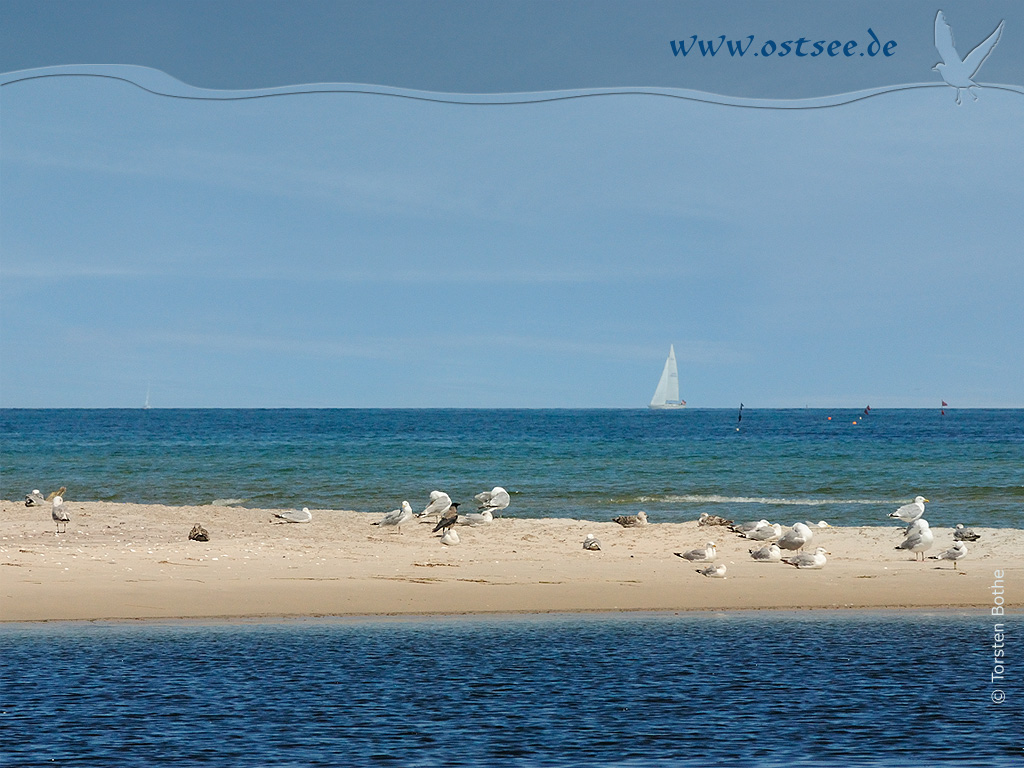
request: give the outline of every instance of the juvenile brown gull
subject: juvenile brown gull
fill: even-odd
[[[646,525],[648,524],[648,518],[646,512],[640,511],[634,516],[629,516],[623,515],[613,518],[613,522],[617,523],[624,527],[634,527]]]

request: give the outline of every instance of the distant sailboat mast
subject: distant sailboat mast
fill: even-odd
[[[653,409],[662,409],[685,408],[686,402],[680,399],[677,364],[674,351],[674,345],[670,345],[670,351],[653,397],[649,405]]]
[[[147,386],[147,391],[144,405],[142,409],[150,409],[150,386]]]

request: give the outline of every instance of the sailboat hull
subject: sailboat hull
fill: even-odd
[[[670,403],[666,403],[664,404],[652,404],[648,406],[649,409],[660,410],[668,410],[685,409],[687,404],[683,403],[674,404]]]

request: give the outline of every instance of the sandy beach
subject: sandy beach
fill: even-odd
[[[893,548],[903,539],[896,525],[818,530],[810,549],[820,545],[831,553],[823,570],[800,570],[783,564],[752,562],[747,550],[761,546],[719,527],[699,527],[696,522],[624,528],[616,524],[560,519],[528,520],[505,517],[483,527],[459,527],[461,544],[446,548],[426,522],[414,519],[399,532],[371,525],[383,515],[351,511],[313,510],[310,524],[276,523],[272,511],[218,506],[171,506],[69,501],[64,505],[71,517],[66,533],[56,534],[48,506],[27,508],[22,501],[0,501],[0,621],[267,617],[593,611],[670,611],[718,609],[782,609],[992,607],[995,572],[1001,569],[1006,607],[1019,610],[1024,594],[1024,530],[975,528],[982,536],[955,570],[949,561],[914,562],[914,555]],[[727,565],[726,579],[711,579],[696,573],[700,567],[673,555],[709,542],[718,544],[718,562]],[[936,542],[929,555],[943,552],[952,542],[952,529],[933,527]],[[190,541],[187,535],[197,522],[209,532],[209,542]],[[588,532],[600,539],[602,551],[583,551],[581,543]]]

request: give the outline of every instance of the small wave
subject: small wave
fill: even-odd
[[[238,506],[243,504],[248,500],[244,499],[226,498],[228,499],[216,499],[208,503],[214,506]]]
[[[665,496],[642,496],[636,500],[641,503],[709,504],[755,504],[778,505],[809,506],[838,505],[890,505],[900,502],[886,499],[797,499],[766,497],[736,497],[716,495],[669,495]]]

